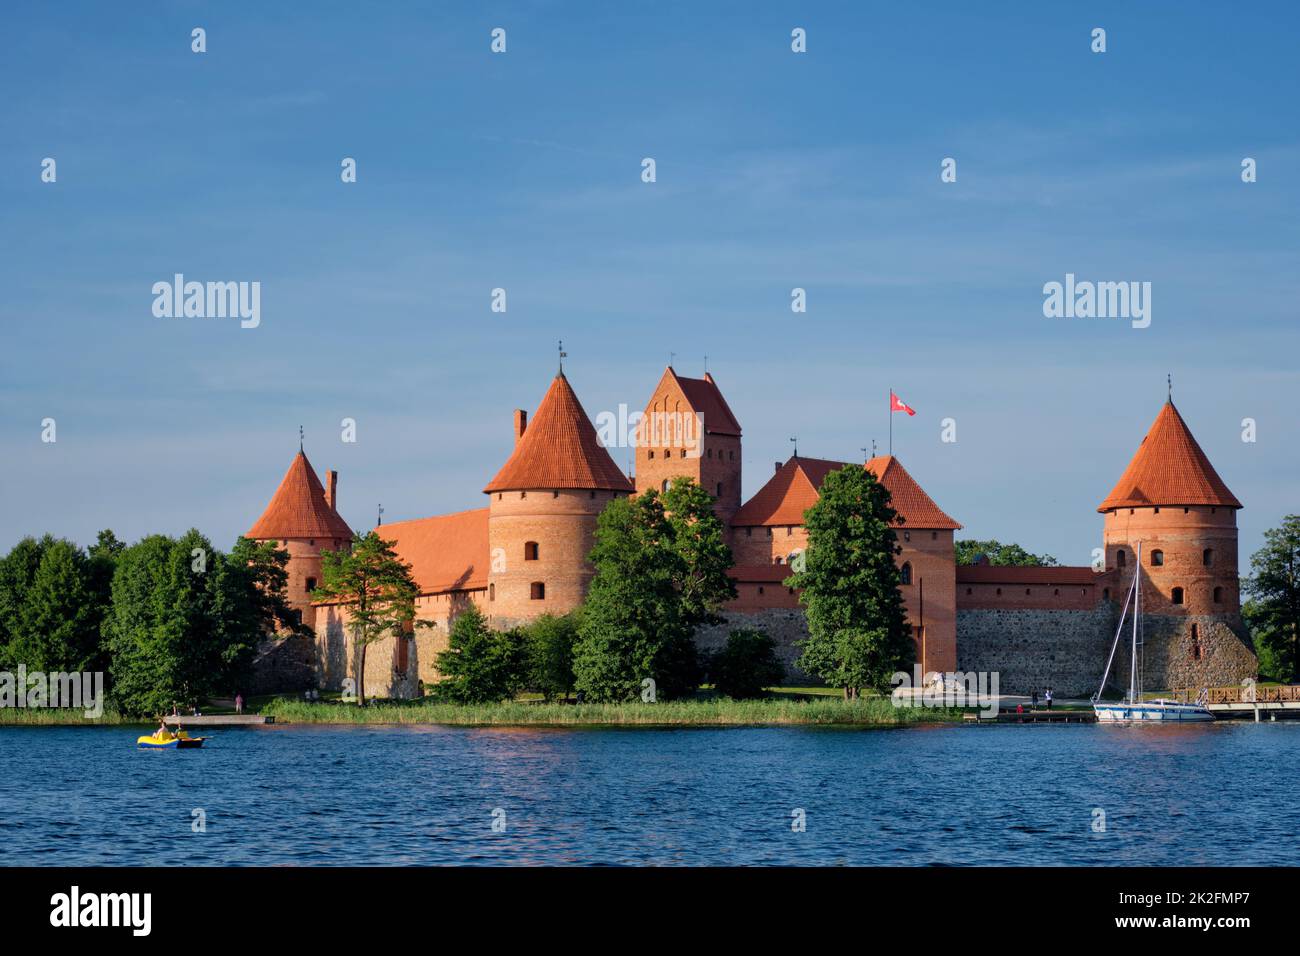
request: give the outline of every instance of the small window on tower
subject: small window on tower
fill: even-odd
[[[1182,587],[1176,587],[1172,589],[1171,599],[1173,604],[1178,605],[1182,605],[1184,602],[1184,592]]]
[[[1214,603],[1222,603],[1223,595],[1223,591],[1222,587],[1215,587],[1213,590],[1213,599]]]
[[[1203,552],[1203,565],[1208,566],[1212,565],[1213,561],[1213,549],[1205,549]]]
[[[1117,566],[1121,568],[1126,567],[1126,553],[1123,549],[1119,549],[1116,553],[1116,558]]]
[[[767,527],[766,532],[767,530],[767,535],[770,539],[773,535],[773,531],[772,527]]]
[[[903,531],[904,541],[910,541],[910,531]]]
[[[752,537],[752,527],[745,527],[746,537]]]
[[[647,454],[648,459],[653,459],[655,458],[655,454],[654,450],[649,450]]]
[[[716,486],[716,496],[720,497],[722,493],[723,486],[720,481]]]
[[[309,593],[315,590],[317,585],[317,580],[311,576],[306,579],[306,589]]]
[[[1164,566],[1164,558],[1163,551],[1159,549],[1156,549],[1151,552],[1150,562],[1152,566]]]
[[[784,562],[783,556],[777,555],[774,559],[774,563],[777,565],[782,565]]]
[[[711,448],[707,450],[707,457],[711,459],[713,456],[713,451]]]
[[[595,499],[596,497],[596,491],[592,490],[589,495],[590,499]]]
[[[534,561],[539,559],[539,546],[537,542],[533,541],[525,542],[524,551],[524,559],[527,561]]]
[[[757,593],[761,595],[765,593],[765,591],[764,587],[760,585],[757,590]]]
[[[666,493],[669,489],[669,479],[663,479],[661,486],[661,491]]]
[[[495,601],[495,583],[489,583],[489,601]]]
[[[545,586],[543,582],[532,582],[530,586],[530,599],[535,600],[544,600],[545,596]]]
[[[903,585],[911,585],[913,579],[911,562],[905,562],[900,569],[900,583]]]

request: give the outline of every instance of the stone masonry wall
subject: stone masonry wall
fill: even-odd
[[[1100,602],[1091,610],[987,609],[959,609],[957,613],[957,666],[959,671],[998,672],[1000,693],[1026,694],[1052,687],[1055,697],[1089,697],[1097,691],[1109,654],[1115,626],[1115,612],[1110,602]],[[1110,683],[1118,686],[1113,672]]]
[[[1245,630],[1237,615],[1144,615],[1142,624],[1144,645],[1141,679],[1144,690],[1190,690],[1195,695],[1201,688],[1231,686],[1258,675],[1258,661],[1245,636]],[[1128,687],[1131,650],[1127,625],[1126,632],[1116,653],[1116,677],[1111,680],[1120,689]]]
[[[776,642],[776,654],[787,668],[786,683],[793,686],[813,686],[821,683],[818,679],[805,674],[794,665],[802,652],[794,643],[806,639],[808,635],[805,615],[803,609],[788,609],[774,608],[760,611],[722,613],[723,623],[697,629],[695,636],[696,644],[701,650],[716,651],[725,646],[729,631],[744,628],[762,631]]]

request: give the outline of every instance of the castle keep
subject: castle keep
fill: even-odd
[[[435,624],[373,644],[367,651],[367,691],[378,695],[409,696],[438,679],[435,654],[446,648],[451,624],[472,602],[495,627],[508,628],[546,613],[563,614],[579,606],[594,572],[588,561],[597,517],[609,501],[689,477],[712,494],[734,555],[737,597],[724,612],[724,623],[697,632],[700,646],[716,647],[736,625],[759,628],[775,638],[794,680],[808,679],[794,668],[807,627],[797,594],[783,583],[808,540],[803,513],[817,501],[824,476],[847,463],[792,455],[747,502],[741,499],[742,429],[713,377],[686,378],[668,366],[652,392],[636,435],[634,478],[618,469],[563,372],[555,377],[530,421],[526,411],[514,411],[512,454],[485,487],[487,507],[384,525],[377,529],[411,567],[418,588],[417,617]],[[1058,696],[1091,695],[1105,666],[1123,597],[1132,580],[1137,542],[1142,544],[1146,686],[1153,688],[1195,688],[1235,683],[1257,671],[1240,615],[1236,515],[1242,506],[1214,470],[1172,402],[1166,402],[1116,486],[1099,506],[1104,526],[1097,567],[1034,567],[956,566],[953,534],[963,526],[943,511],[894,455],[874,457],[864,464],[891,493],[897,524],[901,588],[922,671],[998,671],[1002,692],[1028,692],[1053,686]],[[336,690],[352,669],[346,605],[311,601],[320,571],[320,550],[345,547],[352,533],[336,510],[337,475],[330,471],[323,486],[301,449],[248,538],[277,541],[289,552],[289,599],[316,636],[312,663],[319,686]],[[1113,680],[1127,685],[1126,661]]]

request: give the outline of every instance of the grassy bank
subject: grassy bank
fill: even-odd
[[[7,707],[0,708],[0,726],[53,726],[76,725],[119,725],[133,723],[148,723],[146,719],[132,719],[124,717],[110,704],[105,706],[102,714],[96,718],[86,718],[82,709],[45,708],[35,709]]]
[[[364,709],[351,704],[278,699],[263,706],[262,713],[275,716],[277,723],[358,724],[437,724],[475,726],[704,726],[827,725],[898,726],[921,723],[961,720],[962,711],[955,709],[895,708],[888,698],[871,698],[850,702],[826,697],[808,700],[777,698],[739,701],[722,698],[652,703],[596,704],[570,704],[517,701],[480,705],[461,705],[424,700],[403,702],[373,701]]]

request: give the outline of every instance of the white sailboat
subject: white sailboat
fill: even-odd
[[[1192,722],[1214,721],[1214,716],[1205,705],[1206,695],[1204,691],[1196,703],[1188,703],[1163,699],[1142,701],[1140,676],[1141,620],[1140,583],[1141,573],[1141,543],[1137,542],[1135,554],[1135,570],[1132,585],[1127,595],[1108,662],[1098,692],[1092,699],[1095,714],[1099,722]],[[1130,607],[1132,611],[1132,630],[1130,684],[1126,700],[1118,703],[1105,703],[1101,700]]]

